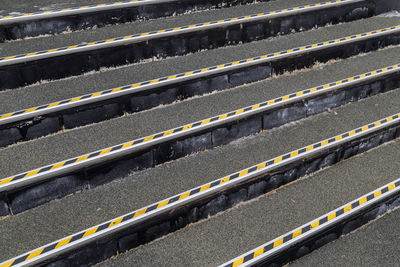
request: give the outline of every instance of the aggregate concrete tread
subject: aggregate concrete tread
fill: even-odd
[[[159,240],[132,250],[97,265],[98,266],[217,266],[295,228],[391,181],[400,174],[400,163],[394,160],[398,155],[399,141],[366,153],[360,156],[340,163],[327,169],[321,171],[310,177],[299,181],[258,199],[241,205],[225,212],[220,215],[190,226]],[[337,265],[332,254],[331,261],[326,261]],[[304,264],[303,266],[317,266],[312,264]]]
[[[42,11],[49,10],[72,7],[77,7],[92,4],[98,4],[100,0],[75,0],[71,1],[63,0],[32,0],[28,1],[22,0],[3,0],[2,3],[0,15],[5,15],[14,12],[21,12],[21,13]],[[100,3],[111,3],[116,2],[109,0],[105,0]]]
[[[109,69],[104,69],[99,72],[92,72],[85,75],[77,76],[66,79],[47,82],[18,89],[0,92],[0,99],[4,100],[0,106],[0,113],[10,112],[25,108],[86,94],[133,83],[211,66],[260,55],[292,48],[299,46],[350,35],[400,24],[400,18],[375,17],[373,18],[333,26],[306,32],[283,36],[277,38],[204,51],[180,57],[170,58],[163,60],[131,65],[119,68]],[[384,61],[383,57],[380,61]]]
[[[322,2],[322,0],[280,0],[278,1],[264,2],[253,4],[205,11],[175,16],[144,21],[138,21],[129,23],[114,25],[110,25],[105,27],[89,29],[84,31],[68,32],[61,34],[49,36],[49,35],[36,38],[30,38],[16,41],[12,41],[0,44],[0,57],[25,53],[78,44],[85,42],[89,43],[95,41],[128,35],[181,26],[234,17],[253,14],[256,13],[272,11],[281,9],[309,4]]]
[[[16,215],[5,218],[0,222],[0,247],[8,247],[0,256],[1,261],[78,231],[181,192],[244,168],[300,147],[332,136],[398,112],[398,103],[400,99],[400,90],[380,95],[336,109],[332,113],[328,112],[282,127],[236,142],[136,173],[131,176],[58,200],[50,202],[41,206]],[[398,170],[397,161],[383,166],[368,163],[367,167],[376,166],[370,171],[377,174],[381,170],[394,175]],[[366,182],[367,187],[359,185],[355,188],[372,189],[384,183],[372,175],[364,180],[355,178],[354,181]],[[380,153],[380,159],[385,162],[385,155],[393,155],[399,145],[385,147],[385,153]],[[363,177],[363,169],[351,167],[348,171],[356,171],[355,177]],[[331,188],[329,181],[335,184],[336,179],[332,178],[317,187],[322,190],[325,183],[327,188]],[[214,233],[207,231],[192,236],[209,238]],[[333,195],[343,202],[344,197],[335,195],[341,190],[334,190],[323,194]],[[290,227],[296,226],[308,220],[294,220]],[[308,196],[299,189],[293,196]],[[229,255],[234,256],[247,250],[235,250]],[[351,175],[335,175],[341,179]],[[328,200],[328,207],[333,208],[340,204],[331,205]],[[248,243],[255,248],[258,243]],[[312,213],[314,218],[320,213]],[[278,201],[279,205],[287,202]],[[280,209],[274,208],[269,213]],[[315,193],[321,191],[314,188]],[[204,248],[204,252],[211,251]],[[264,237],[264,242],[269,238]],[[275,232],[276,236],[281,233]],[[350,199],[356,197],[352,195]]]
[[[365,266],[399,266],[399,258],[400,249],[398,245],[400,238],[400,224],[398,223],[400,219],[400,209],[398,209],[384,215],[384,216],[357,230],[341,238],[330,243],[306,256],[295,261],[287,266]]]
[[[360,57],[355,57],[302,72],[295,72],[290,75],[284,75],[271,79],[208,95],[201,97],[196,97],[185,101],[130,115],[74,129],[69,131],[51,135],[27,142],[23,142],[9,147],[0,149],[0,177],[5,177],[72,157],[80,155],[137,138],[166,130],[222,113],[227,112],[249,105],[315,86],[339,80],[355,75],[393,64],[398,63],[398,55],[400,47],[396,47],[367,54]]]

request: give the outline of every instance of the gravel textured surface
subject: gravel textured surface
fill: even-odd
[[[291,266],[371,266],[398,266],[400,249],[398,245],[400,241],[400,224],[398,223],[400,219],[400,208],[391,212],[363,227],[333,242],[288,265]],[[399,174],[395,172],[393,177],[398,178]],[[397,153],[394,157],[398,157]]]
[[[22,88],[15,90],[11,90],[0,92],[0,98],[5,100],[0,107],[0,113],[8,112],[77,96],[98,91],[138,82],[197,69],[212,66],[261,55],[305,45],[333,39],[354,34],[396,25],[400,22],[400,18],[373,18],[364,20],[328,27],[292,35],[282,36],[278,38],[249,43],[221,48],[212,50],[208,50],[184,56],[171,58],[165,60],[136,64],[116,69],[108,69],[62,80],[58,80]],[[378,62],[385,62],[382,57]]]
[[[20,214],[6,218],[0,222],[0,246],[9,248],[0,255],[0,260],[10,257],[112,218],[213,180],[241,169],[301,147],[338,134],[398,112],[397,104],[400,99],[400,89],[339,108],[333,112],[320,114],[298,122],[223,146],[149,169],[99,187],[52,202]],[[354,176],[350,174],[342,175],[334,174],[335,180],[331,177],[327,180],[339,187],[345,185],[337,182],[346,178],[355,180],[354,188],[350,188],[350,184],[346,184],[344,192],[356,192],[362,190],[368,191],[384,182],[375,176],[369,176],[367,180],[361,179],[365,174],[360,167],[352,167],[345,170],[355,172]],[[340,189],[328,190],[332,185],[324,183],[303,194],[303,189],[293,192],[302,192],[294,195],[304,198],[314,191],[317,195],[314,200],[323,195],[327,197],[331,195],[335,199],[343,201],[346,195],[339,195]],[[370,167],[372,172],[378,174],[381,169],[391,176],[381,176],[390,180],[394,171],[398,171],[397,162],[390,162],[382,165],[369,162],[366,166]],[[313,210],[312,217],[323,214],[325,210],[320,210],[306,209],[307,205],[299,199],[289,205],[284,201],[276,201],[277,205],[283,207],[282,211],[297,205],[298,213],[302,210]],[[209,239],[210,230],[198,230],[204,234],[194,233],[193,238],[197,236]],[[385,154],[391,157],[399,150],[394,149],[392,153],[381,153],[378,158],[384,163]],[[302,224],[308,220],[292,219],[290,227]],[[321,208],[334,208],[343,202],[338,202],[325,206],[321,204]],[[276,206],[267,212],[281,211]],[[233,249],[231,253],[240,253],[246,251]],[[264,214],[254,209],[254,216]],[[358,166],[364,166],[363,161],[357,161]],[[333,171],[342,169],[339,167],[332,167]],[[243,234],[250,227],[241,229]],[[351,195],[349,200],[361,194]],[[272,218],[284,218],[277,214]],[[199,249],[206,253],[210,249]],[[281,234],[273,230],[273,235]],[[255,218],[253,223],[261,222]],[[47,219],[50,213],[52,220]],[[250,246],[257,245],[253,241]],[[265,243],[268,238],[264,236]],[[221,225],[221,231],[225,228]],[[290,230],[285,228],[281,231]],[[330,203],[327,198],[325,202]],[[240,226],[239,222],[234,224]]]
[[[313,3],[322,2],[319,0],[282,0],[239,6],[205,11],[171,17],[162,18],[144,21],[138,21],[124,24],[114,25],[110,25],[106,27],[98,28],[75,32],[68,32],[54,36],[44,36],[37,38],[31,38],[23,40],[12,41],[0,44],[0,57],[3,56],[19,54],[26,52],[43,50],[76,44],[84,42],[89,42],[138,33],[146,32],[174,27],[204,22],[229,18],[263,12],[271,11]]]

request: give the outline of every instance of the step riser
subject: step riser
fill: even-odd
[[[38,36],[48,34],[57,34],[66,31],[75,31],[87,29],[94,27],[103,27],[108,25],[131,22],[141,20],[153,19],[177,15],[195,11],[206,10],[217,8],[222,8],[248,4],[256,2],[253,0],[224,0],[220,1],[210,0],[195,0],[177,1],[171,0],[164,3],[150,4],[125,8],[121,8],[78,14],[39,19],[17,22],[4,25],[0,25],[0,42]],[[271,0],[258,0],[258,2],[267,2]]]
[[[91,188],[111,181],[117,178],[126,176],[135,171],[153,167],[159,164],[180,158],[190,154],[226,144],[243,137],[256,134],[263,130],[267,130],[281,126],[287,123],[311,116],[339,106],[381,93],[400,88],[400,71],[383,77],[340,89],[317,96],[290,103],[274,109],[259,113],[243,119],[227,123],[192,134],[148,147],[127,156],[121,157],[111,161],[82,169],[78,172],[73,171],[40,184],[36,184],[26,188],[20,188],[5,194],[1,199],[5,199],[13,214],[18,213],[45,203],[49,201],[83,189]]]
[[[321,26],[332,23],[355,20],[372,16],[376,13],[374,4],[361,2],[342,7],[329,8],[329,16],[326,10],[309,12],[303,14],[273,19],[257,23],[249,23],[213,29],[202,32],[184,34],[127,45],[113,47],[37,60],[8,66],[0,67],[0,90],[10,89],[28,85],[43,80],[58,79],[81,74],[90,71],[97,70],[101,67],[111,67],[133,63],[152,58],[163,58],[173,56],[180,56],[206,49],[212,49],[240,42],[249,42],[275,36],[279,33],[290,33],[292,29],[297,31],[301,28],[305,30],[310,29],[316,25]]]
[[[331,149],[323,153],[319,153],[307,159],[297,163],[292,163],[288,166],[282,167],[269,174],[258,177],[247,183],[238,185],[222,193],[209,198],[203,199],[195,204],[176,209],[168,214],[161,215],[143,223],[116,233],[113,236],[101,239],[93,243],[88,244],[83,247],[51,260],[51,266],[90,265],[108,258],[116,254],[149,242],[155,239],[182,228],[189,224],[216,214],[232,207],[241,202],[255,198],[272,190],[282,185],[314,172],[318,170],[332,165],[342,160],[366,151],[384,143],[388,142],[400,136],[400,126],[396,125],[382,130],[377,133],[371,134],[358,140],[352,141]]]
[[[133,113],[153,108],[162,104],[169,104],[175,101],[209,93],[213,91],[229,89],[241,85],[269,78],[273,74],[281,74],[286,71],[290,71],[307,67],[311,67],[317,62],[326,62],[332,59],[345,58],[359,54],[372,51],[388,46],[400,44],[400,32],[338,46],[295,56],[289,56],[253,66],[227,71],[217,74],[169,85],[121,96],[107,100],[42,115],[33,119],[29,119],[0,126],[0,148],[21,141],[26,141],[60,131],[62,128],[69,129],[118,117],[126,113]]]

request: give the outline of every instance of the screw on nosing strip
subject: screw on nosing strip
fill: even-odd
[[[330,143],[334,143],[360,132],[366,131],[373,128],[400,118],[400,113],[399,113],[383,119],[382,119],[328,139],[318,142],[267,161],[261,163],[227,176],[185,192],[164,200],[155,203],[146,207],[116,218],[112,220],[90,228],[57,241],[40,248],[4,262],[4,266],[13,266],[19,263],[32,259],[41,255],[42,254],[47,253],[71,243],[76,242],[82,239],[87,238],[96,233],[110,229],[120,224],[141,216],[144,216],[149,213],[183,199],[198,194],[203,191],[209,191],[222,184],[231,182],[237,178],[265,168],[270,167],[275,164],[279,164],[283,160],[290,158],[299,157],[305,152],[317,149]],[[285,239],[279,240],[273,242],[273,248],[282,244]],[[320,225],[314,222],[313,222],[307,231]],[[351,210],[347,206],[344,212]],[[389,190],[393,189],[391,185]]]
[[[71,46],[58,48],[36,52],[11,56],[0,58],[0,61],[4,61],[27,57],[31,57],[36,55],[40,55],[50,53],[59,52],[72,49],[78,49],[83,47],[87,47],[103,43],[119,41],[125,39],[133,39],[138,37],[156,35],[160,33],[160,31],[154,31],[152,32],[140,33],[122,37],[112,38],[114,39],[103,40]],[[236,18],[231,18],[219,21],[215,21],[203,23],[201,23],[194,25],[189,25],[161,30],[165,32],[177,31],[189,28],[201,27],[207,25],[214,25],[220,23],[224,23],[232,21],[235,21],[239,19],[243,19],[247,16]],[[325,5],[332,4],[332,2],[328,2],[319,5],[317,4],[311,5],[309,6],[299,7],[299,9],[292,8],[291,10],[285,9],[278,11],[272,11],[267,13],[263,13],[263,15],[269,15],[283,13],[295,10],[299,10],[301,8],[306,9],[317,6],[321,6]],[[254,16],[262,16],[259,14],[254,14]],[[343,1],[336,0],[338,3]],[[251,17],[252,15],[248,16]]]
[[[239,266],[255,259],[269,252],[273,249],[281,246],[293,240],[302,238],[307,233],[312,230],[316,231],[320,228],[324,226],[329,222],[335,219],[337,220],[346,216],[349,212],[358,207],[366,206],[378,197],[383,198],[385,194],[387,194],[396,188],[399,188],[400,184],[400,178],[363,196],[332,211],[325,214],[318,219],[313,220],[306,224],[258,247],[224,264],[220,265],[220,267],[230,267]]]

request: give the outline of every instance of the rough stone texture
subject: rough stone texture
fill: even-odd
[[[47,202],[54,199],[59,198],[66,195],[85,188],[87,187],[87,183],[77,176],[70,175],[64,177],[58,178],[39,184],[33,186],[20,192],[15,193],[10,195],[11,202],[10,206],[11,210],[14,214],[19,213]]]
[[[240,85],[249,83],[268,78],[271,74],[271,67],[267,66],[261,66],[263,65],[259,66],[253,67],[245,70],[241,70],[234,73],[230,74],[229,79],[230,77],[230,83],[231,87],[234,87]]]
[[[25,139],[27,140],[32,139],[46,135],[52,133],[59,131],[61,128],[58,117],[53,117],[49,118],[46,118],[42,120],[38,123],[36,123],[32,126],[27,129],[26,137]]]
[[[17,128],[12,128],[8,129],[4,129],[0,130],[0,147],[6,146],[14,143],[22,139],[23,138],[20,132]]]
[[[132,172],[142,169],[147,168],[154,166],[153,151],[149,151],[142,154],[133,155],[131,159],[121,160],[123,161],[114,162],[104,167],[94,167],[87,172],[89,179],[90,186],[97,186],[111,181],[118,178],[124,177],[128,175]]]
[[[0,200],[0,216],[4,216],[9,215],[9,210],[8,206],[6,202],[2,200]]]
[[[71,128],[97,122],[115,117],[120,114],[120,109],[118,104],[109,104],[104,106],[88,110],[80,111],[76,112],[72,114],[67,114],[63,115],[63,120],[65,128]]]
[[[118,240],[118,250],[119,252],[123,252],[139,245],[139,240],[137,232],[132,234],[124,236]]]
[[[265,129],[269,129],[280,126],[289,122],[301,119],[306,117],[306,109],[303,103],[296,103],[291,106],[284,108],[279,109],[266,113],[263,117],[263,128]]]

